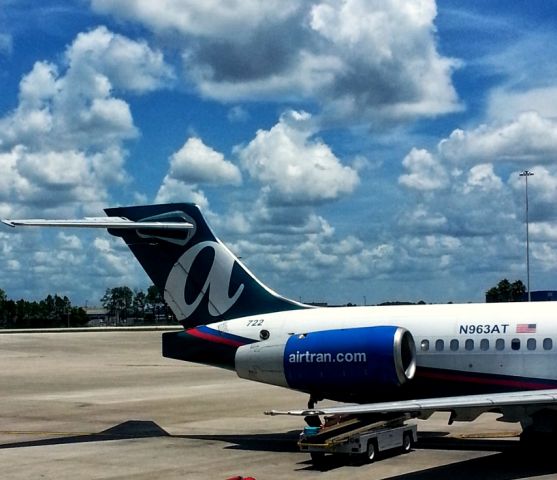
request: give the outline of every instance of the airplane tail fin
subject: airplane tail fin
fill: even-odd
[[[187,229],[132,229],[108,228],[111,234],[122,237],[164,298],[180,322],[188,328],[238,317],[305,308],[309,306],[285,298],[263,285],[213,233],[207,224],[197,205],[184,203],[111,208],[104,210],[109,217],[121,217],[135,222],[190,223],[194,227]]]

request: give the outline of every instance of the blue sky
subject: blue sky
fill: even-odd
[[[503,278],[525,280],[524,184],[517,174],[525,168],[535,172],[530,179],[531,289],[557,289],[557,64],[557,10],[551,2],[392,0],[387,1],[223,0],[18,1],[4,0],[0,9],[0,212],[2,218],[100,216],[107,206],[188,200],[200,204],[217,233],[271,288],[296,299],[337,303],[376,303],[392,300],[439,302],[482,302],[484,292]],[[121,285],[145,289],[149,281],[120,241],[98,232],[14,230],[1,226],[0,233],[0,287],[12,298],[42,298],[51,292],[69,296],[75,303],[97,304],[105,289]]]

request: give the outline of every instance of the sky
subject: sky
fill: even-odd
[[[216,233],[262,281],[285,296],[307,302],[374,304],[387,301],[482,302],[486,291],[502,279],[526,281],[525,181],[518,173],[526,169],[535,174],[528,179],[531,290],[557,290],[557,4],[545,1],[321,0],[44,0],[0,0],[0,218],[77,218],[103,215],[103,207],[185,201],[199,204]],[[105,289],[123,285],[145,290],[150,282],[121,240],[100,231],[17,229],[0,226],[0,286],[11,299],[41,299],[50,294],[67,295],[75,305],[98,305]]]

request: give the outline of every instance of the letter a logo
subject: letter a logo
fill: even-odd
[[[174,265],[166,281],[164,297],[166,301],[187,319],[195,312],[205,295],[208,295],[208,312],[213,318],[226,312],[236,303],[244,288],[242,283],[231,297],[228,295],[232,272],[236,260],[222,244],[211,241],[205,241],[195,245],[184,253]],[[214,252],[213,262],[208,272],[192,271],[192,266],[199,253],[206,248],[211,248]],[[184,295],[186,282],[190,276],[196,277],[198,275],[206,279],[201,289],[192,303],[187,302]]]

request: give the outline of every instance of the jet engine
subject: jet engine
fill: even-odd
[[[235,355],[235,367],[239,377],[265,383],[287,387],[310,393],[324,393],[342,390],[355,393],[369,391],[377,387],[397,387],[412,379],[416,368],[416,353],[414,340],[410,332],[401,327],[391,326],[368,327],[320,331],[301,334],[295,334],[281,340],[268,340],[240,347]]]

